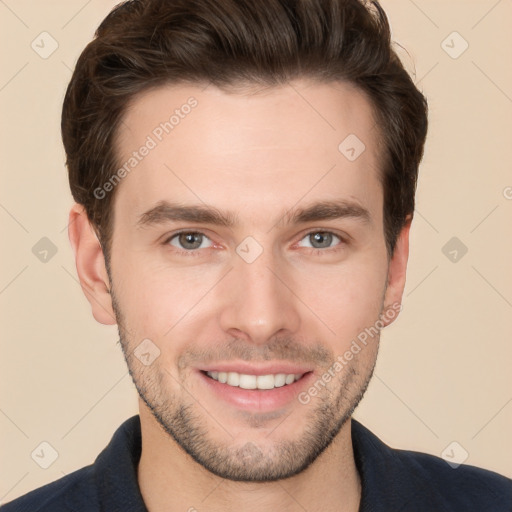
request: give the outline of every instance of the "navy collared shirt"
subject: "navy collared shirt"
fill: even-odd
[[[467,465],[462,465],[455,469],[441,458],[417,452],[393,449],[386,445],[360,423],[352,418],[352,438],[356,465],[361,478],[362,492],[359,512],[512,512],[512,480],[493,472]],[[127,420],[118,428],[109,444],[99,455],[94,463],[20,497],[1,507],[2,512],[148,512],[144,504],[137,480],[137,467],[141,453],[141,436],[140,417],[136,415]]]

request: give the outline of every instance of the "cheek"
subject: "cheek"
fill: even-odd
[[[319,272],[310,274],[300,287],[298,294],[314,313],[325,322],[334,333],[338,344],[343,347],[367,327],[371,326],[378,320],[382,306],[385,287],[386,273],[386,268],[374,261],[372,265],[363,263],[332,269],[328,272]]]
[[[133,265],[131,271],[127,271],[116,288],[116,296],[120,297],[120,307],[130,330],[139,338],[161,339],[166,336],[171,336],[174,331],[183,325],[188,324],[193,317],[195,308],[203,299],[218,279],[217,272],[211,269],[207,272],[197,268],[193,270],[166,266],[145,265],[141,263],[137,266]]]

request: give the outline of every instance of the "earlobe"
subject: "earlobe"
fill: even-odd
[[[74,253],[77,272],[82,289],[91,306],[94,318],[100,323],[107,325],[115,325],[116,321],[110,293],[110,285],[102,249],[95,232],[82,205],[76,204],[72,207],[69,216],[68,233],[71,245]]]
[[[384,309],[382,315],[382,319],[384,325],[388,325],[398,316],[396,313],[401,303],[406,279],[406,274],[409,251],[409,233],[413,216],[409,215],[404,226],[401,230],[396,242],[395,248],[388,267],[388,280],[384,302]],[[393,311],[393,315],[385,315],[388,310]]]

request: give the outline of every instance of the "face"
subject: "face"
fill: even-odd
[[[361,92],[345,83],[322,84],[299,81],[290,86],[249,93],[226,93],[211,85],[205,89],[190,85],[167,86],[143,93],[128,108],[119,133],[118,152],[121,165],[128,163],[116,190],[110,271],[112,307],[118,324],[123,351],[142,403],[177,444],[208,470],[227,479],[249,481],[274,480],[300,473],[328,447],[359,402],[371,377],[377,354],[380,327],[392,321],[385,311],[400,301],[407,250],[405,230],[392,259],[387,256],[383,225],[383,191],[379,176],[381,150],[369,102]],[[363,345],[360,334],[373,327],[372,334]],[[360,351],[347,356],[356,341]]]

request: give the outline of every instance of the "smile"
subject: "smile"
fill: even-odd
[[[253,375],[234,372],[229,372],[207,371],[206,375],[219,382],[234,387],[239,387],[243,389],[251,390],[255,389],[262,390],[268,390],[289,385],[300,379],[304,374],[286,374],[282,373],[262,375]]]

